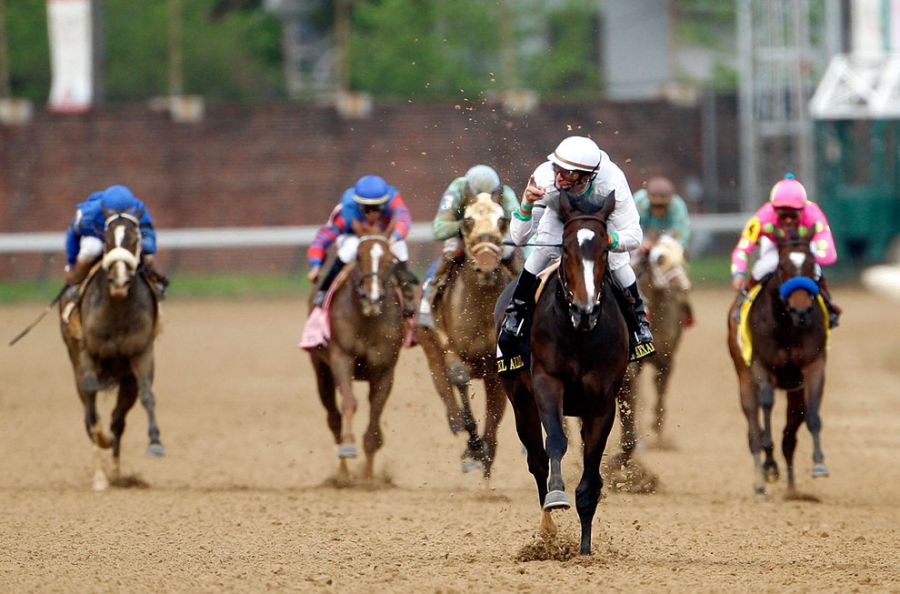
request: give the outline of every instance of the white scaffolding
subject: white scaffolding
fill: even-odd
[[[840,27],[840,0],[737,0],[737,27],[738,33],[741,202],[743,211],[754,211],[764,198],[764,191],[787,171],[792,171],[802,180],[813,180],[815,175],[812,146],[813,127],[808,105],[818,80],[830,56],[839,51]]]
[[[900,119],[900,53],[885,53],[871,54],[855,53],[847,55],[841,54],[833,57],[810,103],[810,112],[814,119]]]

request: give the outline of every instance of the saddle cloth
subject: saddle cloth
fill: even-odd
[[[304,326],[301,338],[298,344],[298,348],[309,351],[327,346],[331,336],[330,313],[330,306],[334,293],[346,282],[354,265],[348,265],[343,268],[328,291],[321,307],[313,307]],[[403,344],[407,349],[417,345],[414,318],[404,319],[404,337]],[[402,307],[402,294],[398,289],[398,295],[400,298]]]
[[[749,313],[753,302],[764,285],[762,282],[751,289],[740,306],[737,338],[742,357],[746,365],[750,366],[752,359],[752,335],[750,331],[749,318]],[[815,297],[824,318],[826,337],[826,349],[830,349],[830,324],[828,311],[821,293]]]
[[[522,369],[530,370],[530,342],[531,318],[528,318],[525,323],[522,337],[502,346],[498,337],[496,352],[496,359],[498,374],[502,376],[509,375]],[[540,281],[535,293],[535,304],[538,301],[547,281],[559,266],[559,259],[552,262],[537,275]]]

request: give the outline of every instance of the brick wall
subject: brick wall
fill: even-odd
[[[582,104],[548,104],[528,117],[510,117],[491,104],[376,106],[370,119],[344,121],[331,108],[294,105],[260,106],[210,106],[202,123],[176,124],[165,114],[139,106],[112,107],[82,115],[37,114],[30,125],[0,128],[0,232],[63,231],[72,217],[74,205],[92,191],[114,183],[128,184],[150,207],[157,228],[320,224],[342,192],[364,173],[378,173],[400,189],[417,222],[430,220],[444,186],[471,165],[481,162],[493,165],[507,183],[520,191],[531,172],[566,134],[591,134],[622,168],[635,189],[650,175],[664,173],[678,183],[689,176],[701,177],[700,110],[653,102],[624,104],[597,102]],[[283,269],[303,265],[295,249],[248,252],[161,254],[180,270]],[[22,255],[0,258],[0,278],[21,278],[56,272],[63,260]],[[726,178],[729,174],[733,129],[728,127],[719,162]],[[724,107],[726,121],[734,112],[730,102]]]

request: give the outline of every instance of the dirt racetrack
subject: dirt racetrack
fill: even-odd
[[[821,501],[784,500],[784,483],[770,486],[768,501],[752,499],[752,466],[734,375],[726,351],[724,314],[730,293],[699,289],[693,297],[700,324],[687,332],[674,376],[668,416],[675,450],[643,450],[640,459],[660,476],[660,491],[652,495],[607,494],[594,522],[594,555],[565,561],[520,561],[517,556],[533,539],[540,517],[535,490],[515,435],[511,409],[502,423],[495,476],[487,490],[478,475],[460,473],[461,438],[450,435],[420,349],[402,352],[394,389],[382,421],[387,443],[376,463],[377,486],[339,489],[328,486],[337,464],[306,354],[295,348],[306,309],[298,300],[171,300],[166,303],[166,328],[157,343],[157,408],[167,457],[146,457],[146,417],[138,404],[131,412],[123,446],[123,472],[146,486],[91,492],[91,452],[69,366],[55,320],[47,319],[14,348],[1,347],[0,366],[0,587],[4,592],[259,592],[263,591],[406,592],[570,592],[625,591],[900,592],[900,325],[893,304],[854,288],[837,288],[836,297],[846,313],[833,338],[823,410],[823,446],[832,477],[812,481],[810,434],[801,427],[797,456],[798,488]],[[0,326],[7,341],[42,309],[40,303],[0,307]],[[570,496],[578,481],[580,447],[573,439],[563,464]],[[577,514],[572,510],[554,514],[565,537],[578,535]],[[775,439],[780,442],[785,397],[776,396]],[[368,411],[364,401],[356,429],[360,437]],[[108,424],[111,398],[105,396],[101,413]],[[480,393],[474,409],[484,410]]]

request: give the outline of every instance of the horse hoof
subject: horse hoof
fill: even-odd
[[[164,446],[160,443],[153,443],[148,446],[148,448],[145,455],[152,457],[165,457],[165,450]]]
[[[570,500],[564,491],[556,490],[549,491],[545,497],[543,508],[544,511],[549,511],[555,509],[569,509],[571,506]]]
[[[467,473],[479,470],[483,467],[481,461],[470,458],[465,458],[462,462],[462,472]]]
[[[820,463],[814,465],[812,469],[812,478],[824,478],[829,477],[830,473],[827,467],[824,463]]]
[[[106,475],[101,471],[99,470],[95,472],[92,487],[95,492],[100,492],[109,489],[110,483]]]
[[[340,444],[337,449],[337,456],[342,459],[349,458],[356,458],[358,454],[355,444]]]
[[[770,484],[777,483],[780,477],[779,472],[777,468],[769,468],[765,470],[765,476],[766,482]]]

